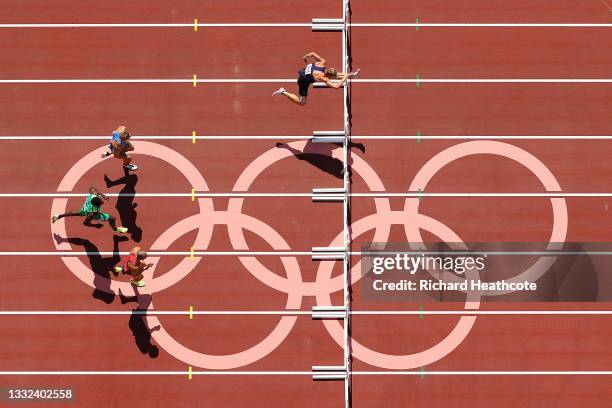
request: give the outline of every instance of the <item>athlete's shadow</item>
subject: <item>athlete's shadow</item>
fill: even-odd
[[[298,160],[302,160],[335,177],[341,179],[343,178],[343,161],[332,156],[332,151],[339,147],[342,147],[342,143],[321,143],[315,146],[311,140],[306,143],[303,150],[296,149],[285,143],[276,143],[276,148],[284,148],[290,151]],[[361,143],[354,143],[350,142],[350,148],[355,147],[365,154],[365,146]]]
[[[55,233],[54,238],[58,244],[67,243],[83,247],[87,255],[91,268],[94,273],[94,278],[93,282],[94,288],[92,296],[108,304],[112,303],[115,297],[110,287],[111,283],[110,272],[120,261],[119,248],[119,242],[128,241],[128,237],[113,235],[113,255],[110,257],[102,257],[97,246],[87,239],[81,238],[65,238]]]
[[[111,180],[106,174],[104,178],[107,188],[110,188],[119,185],[124,185],[117,199],[116,208],[119,214],[121,220],[121,224],[128,229],[128,233],[135,242],[140,242],[142,238],[142,229],[136,224],[137,214],[136,208],[138,204],[134,202],[136,191],[136,186],[138,182],[138,177],[136,174],[132,174],[126,169],[124,169],[124,176],[116,180]]]
[[[127,297],[120,292],[119,296],[122,304],[125,304],[129,302],[134,302],[138,304],[137,308],[132,311],[128,325],[134,337],[136,345],[142,354],[146,354],[151,358],[157,358],[159,354],[159,348],[151,342],[151,333],[154,331],[160,330],[160,326],[158,325],[151,328],[148,327],[146,317],[143,313],[148,310],[152,302],[152,295],[148,294],[140,294],[135,286],[134,290],[136,294],[135,296]]]

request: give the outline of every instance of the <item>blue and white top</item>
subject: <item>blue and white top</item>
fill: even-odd
[[[128,141],[127,140],[123,140],[122,141],[120,132],[115,131],[112,135],[111,141],[109,145],[109,149],[112,151],[114,150],[113,143],[114,142],[118,143],[123,148],[127,147],[128,143]]]

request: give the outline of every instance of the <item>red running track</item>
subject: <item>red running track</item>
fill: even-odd
[[[106,135],[120,122],[142,135],[278,135],[278,140],[220,141],[156,140],[186,158],[201,174],[211,192],[244,191],[236,182],[250,165],[263,157],[278,158],[249,185],[248,192],[309,193],[313,187],[340,187],[339,148],[309,146],[313,155],[299,154],[304,142],[292,142],[293,150],[275,146],[282,138],[342,127],[342,93],[315,89],[303,110],[268,95],[277,86],[294,87],[292,82],[261,84],[207,84],[194,88],[189,84],[0,84],[2,136]],[[610,135],[611,88],[609,84],[354,84],[351,90],[354,136],[413,135],[544,135],[552,139],[506,142],[544,163],[564,192],[610,192],[608,173],[609,141],[555,140],[558,135]],[[283,28],[145,29],[1,29],[0,79],[121,78],[293,78],[302,54],[315,48],[335,65],[341,64],[340,35],[312,33],[308,27]],[[307,317],[254,316],[163,316],[159,328],[138,316],[81,316],[2,317],[0,336],[0,370],[92,370],[185,371],[194,362],[169,352],[155,337],[166,332],[186,347],[212,355],[236,354],[265,340],[279,322],[294,324],[286,338],[263,357],[234,369],[258,371],[310,371],[312,365],[342,365],[343,351],[322,323]],[[353,65],[363,69],[363,78],[532,78],[608,78],[610,73],[609,28],[355,28],[352,32]],[[186,375],[145,377],[1,377],[0,386],[70,387],[76,391],[75,406],[176,406],[190,404],[213,406],[343,406],[343,383],[313,382],[310,376],[195,376],[190,382]],[[468,336],[448,355],[427,365],[426,370],[608,370],[612,362],[608,346],[610,317],[494,316],[478,318]],[[244,265],[252,260],[230,256],[209,256],[197,261],[191,274],[161,292],[140,296],[140,307],[153,300],[157,310],[284,310],[289,302],[306,311],[316,304],[313,294],[328,267],[338,283],[342,272],[340,262],[313,263],[309,257],[257,257],[268,272],[254,277]],[[610,397],[607,377],[357,376],[353,377],[353,406],[604,406]],[[2,3],[2,23],[159,23],[224,22],[307,23],[313,18],[339,16],[341,9],[321,0],[290,6],[278,1],[220,3],[211,1],[79,3],[59,0],[52,8],[38,0]],[[109,280],[105,268],[117,259],[77,257],[97,272],[92,288],[78,280],[58,256],[21,257],[1,256],[0,310],[133,310],[137,305],[133,299],[104,294],[125,278]],[[352,2],[353,22],[567,23],[609,23],[611,14],[601,0],[547,2],[538,0],[514,2],[474,0],[457,3],[416,1]],[[270,226],[285,242],[275,246],[261,237],[265,230],[249,231],[238,249],[226,224],[228,209],[238,201],[221,198],[202,201],[215,207],[197,222],[214,225],[208,251],[229,251],[233,249],[309,251],[311,247],[330,245],[342,231],[341,205],[312,203],[309,197],[246,198],[241,212]],[[468,242],[545,241],[550,237],[553,220],[549,198],[426,198],[418,211],[442,222]],[[64,176],[81,157],[103,148],[103,141],[2,141],[1,193],[55,193]],[[426,350],[446,337],[459,318],[446,316],[355,316],[352,321],[356,371],[386,369],[387,356],[373,362],[357,344],[382,353],[408,355]],[[406,192],[417,172],[432,158],[463,141],[363,140],[366,151],[352,150],[353,192],[369,192],[360,163],[370,165],[387,192]],[[458,159],[441,169],[424,189],[428,192],[544,192],[544,187],[528,169],[502,156],[479,155]],[[51,198],[0,198],[0,209],[6,216],[1,251],[54,251],[58,244],[50,230]],[[199,206],[188,198],[137,198],[131,202],[111,200],[106,207],[143,231],[118,245],[124,252],[136,243],[148,249],[174,223],[197,215]],[[567,241],[609,242],[609,198],[567,198]],[[127,179],[137,193],[189,193],[194,185],[163,159],[139,155],[137,179]],[[107,159],[82,175],[73,190],[80,193],[92,185],[115,193],[128,188],[116,163]],[[68,219],[65,236],[72,238],[72,250],[114,250],[108,227],[96,231]],[[482,308],[605,309],[607,304],[494,304]],[[297,271],[312,290],[296,300],[279,289]],[[376,211],[373,198],[354,197],[351,204],[353,225]],[[160,281],[181,263],[182,257],[166,256],[159,261],[154,277]],[[193,229],[171,243],[168,250],[187,251],[197,238]],[[354,310],[406,307],[362,302],[355,283]],[[353,250],[374,238],[373,230],[354,236]],[[407,239],[397,224],[387,238],[391,243]],[[335,290],[327,304],[342,304],[341,291]],[[390,199],[391,210],[403,209],[405,199]],[[70,198],[67,207],[79,207],[81,199]],[[105,175],[120,184],[106,188]],[[435,308],[461,308],[452,303]]]

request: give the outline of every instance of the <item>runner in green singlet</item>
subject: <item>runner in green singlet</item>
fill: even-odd
[[[60,219],[65,217],[76,216],[85,217],[83,224],[87,226],[98,226],[92,223],[93,220],[104,222],[108,222],[113,231],[120,233],[124,233],[128,232],[128,229],[124,227],[116,225],[116,218],[107,213],[101,212],[101,207],[104,202],[108,200],[107,196],[100,192],[94,187],[90,187],[88,195],[85,202],[79,211],[68,212],[63,214],[56,214],[52,216],[52,221],[53,223]]]

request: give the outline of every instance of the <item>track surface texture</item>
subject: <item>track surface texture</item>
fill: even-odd
[[[360,280],[361,249],[370,242],[558,242],[607,243],[612,230],[610,159],[612,152],[612,2],[605,0],[463,0],[350,0],[349,64],[362,74],[349,85],[350,141],[337,144],[312,142],[312,131],[344,129],[344,90],[311,89],[304,108],[269,95],[281,85],[293,93],[302,54],[315,50],[340,70],[343,66],[343,32],[313,32],[312,18],[342,18],[342,1],[216,0],[144,1],[0,0],[0,212],[3,216],[0,255],[0,406],[157,407],[602,407],[610,405],[612,314],[545,314],[549,311],[612,311],[611,302],[485,302],[475,307],[463,303],[373,302],[361,295],[366,280]],[[51,214],[80,208],[86,192],[92,185],[112,196],[103,208],[130,230],[120,239],[108,227],[86,228],[77,217],[50,223]],[[108,273],[134,245],[157,253],[143,289],[130,285],[127,277]],[[99,160],[110,133],[120,124],[127,125],[134,137],[136,172],[125,173],[117,159]],[[424,311],[424,315],[354,314],[349,319],[312,319],[313,306],[344,306],[344,279],[350,280],[350,311]],[[75,398],[64,401],[9,401],[9,389],[72,389]],[[313,202],[312,188],[342,188],[347,166],[351,183],[346,212],[342,202]],[[350,355],[349,380],[313,381],[313,366],[344,366]],[[345,261],[311,259],[312,247],[343,247],[345,227],[350,231]],[[544,314],[434,315],[427,311],[540,311]],[[185,24],[181,27],[99,27],[106,24]],[[7,25],[90,23],[88,27],[31,27]],[[589,277],[581,270],[572,275],[577,285]],[[600,289],[612,286],[609,278],[598,276]],[[145,311],[181,311],[159,316]],[[239,23],[260,23],[264,26],[230,26]],[[384,196],[420,192],[423,196]],[[196,313],[223,310],[218,316]]]

